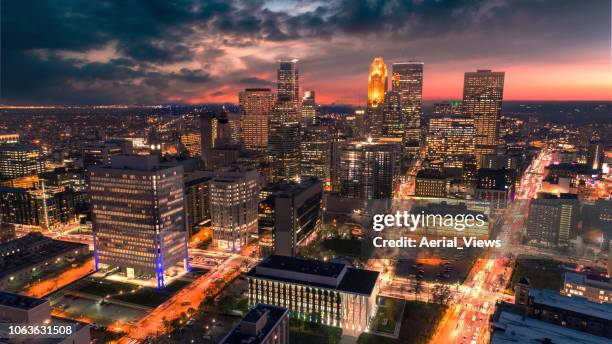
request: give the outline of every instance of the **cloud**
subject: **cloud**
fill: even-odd
[[[1,103],[91,103],[164,102],[170,99],[196,98],[205,100],[205,95],[234,97],[241,86],[273,86],[276,58],[291,56],[299,56],[303,82],[324,88],[326,92],[355,93],[355,81],[365,72],[372,57],[381,54],[388,61],[417,58],[441,71],[451,68],[478,68],[481,64],[504,67],[520,64],[545,64],[552,59],[558,62],[574,63],[586,51],[591,58],[607,57],[610,50],[609,14],[610,2],[606,0],[579,2],[568,0],[439,0],[431,1],[331,0],[327,1],[279,0],[201,0],[152,0],[140,2],[36,0],[2,1],[2,20]],[[93,59],[91,51],[103,51],[104,58]]]

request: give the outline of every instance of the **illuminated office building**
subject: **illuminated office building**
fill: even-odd
[[[512,170],[500,169],[501,170],[481,168],[477,170],[477,182],[475,192],[475,197],[476,199],[489,202],[492,212],[499,213],[505,209],[514,198],[516,175],[516,171]]]
[[[274,103],[274,96],[269,88],[249,88],[239,94],[239,98],[241,122],[241,140],[243,147],[249,150],[262,151],[267,151],[269,132],[269,120]]]
[[[465,159],[474,155],[474,139],[475,131],[472,118],[457,116],[455,117],[434,117],[430,119],[427,140],[427,155],[432,167],[463,168]]]
[[[564,277],[560,291],[564,295],[572,297],[575,296],[584,298],[592,302],[612,304],[612,279],[600,275],[592,274],[584,274],[568,271],[564,273]]]
[[[306,176],[315,176],[324,181],[329,180],[330,174],[331,136],[329,132],[329,127],[321,125],[312,125],[303,128],[303,134],[301,142],[301,175]]]
[[[448,117],[459,116],[464,113],[462,101],[449,101],[451,102],[439,103],[435,103],[433,109],[433,117]]]
[[[479,70],[475,72],[466,72],[464,78],[463,105],[465,113],[473,118],[476,135],[475,138],[475,151],[477,164],[480,166],[480,160],[483,155],[490,154],[494,154],[499,143],[499,123],[502,104],[504,83],[504,72],[493,72],[490,70]]]
[[[257,171],[250,169],[232,168],[217,172],[210,182],[209,186],[210,202],[211,224],[213,235],[213,245],[229,251],[238,251],[249,242],[250,238],[258,232],[259,176]]]
[[[187,255],[184,207],[183,166],[162,166],[155,155],[137,156],[119,155],[112,157],[110,166],[94,167],[90,170],[90,191],[93,221],[94,243],[94,255],[96,268],[106,267],[111,268],[118,267],[125,272],[128,277],[156,277],[158,287],[165,287],[165,271],[182,261],[187,268]]]
[[[271,117],[269,122],[270,126],[268,150],[273,159],[273,163],[275,171],[275,179],[279,181],[297,178],[300,172],[300,116],[299,79],[296,59],[288,61],[280,61],[278,72],[277,88],[277,100],[273,108]]]
[[[40,185],[36,187],[0,187],[0,222],[14,224],[30,226],[37,226],[43,228],[51,228],[74,221],[76,220],[75,205],[78,194],[62,187],[50,187]]]
[[[33,174],[38,174],[44,171],[44,163],[42,157],[42,151],[36,146],[25,144],[11,143],[13,144],[4,144],[0,145],[0,179],[10,179]]]
[[[123,150],[120,146],[114,143],[110,142],[93,142],[85,145],[82,150],[82,163],[83,167],[87,169],[92,166],[99,165],[106,165],[110,164],[111,157],[115,155],[122,154]]]
[[[201,156],[201,132],[188,132],[181,135],[180,140],[181,144],[183,145],[189,156],[193,157],[197,156]]]
[[[297,67],[298,59],[294,59],[290,60],[283,60],[279,61],[279,67],[277,71],[277,97],[279,101],[289,101],[296,111],[298,111],[300,106],[299,87],[299,73]]]
[[[383,103],[385,98],[385,94],[387,90],[387,68],[382,57],[375,57],[373,61],[370,66],[370,70],[368,82],[368,107],[377,107]]]
[[[395,179],[398,172],[398,163],[401,153],[401,149],[400,144],[371,142],[353,142],[341,148],[338,166],[334,167],[338,169],[338,193],[343,197],[365,200],[378,199],[391,199],[393,194]]]
[[[366,115],[367,129],[369,135],[373,137],[378,137],[382,134],[383,116],[382,106],[384,102],[387,89],[387,68],[382,57],[375,57],[370,66],[370,69],[368,81],[368,94]]]
[[[349,333],[354,333],[358,334],[367,330],[374,315],[375,309],[375,301],[378,291],[378,272],[348,267],[344,264],[275,255],[271,255],[263,260],[246,274],[249,285],[249,302],[251,306],[260,303],[271,304],[289,309],[291,317],[326,325],[340,327]]]
[[[14,143],[18,143],[19,142],[20,136],[18,133],[0,133],[0,144]]]
[[[448,183],[445,176],[437,170],[420,170],[417,174],[415,181],[415,196],[422,197],[445,198],[448,193]]]
[[[304,125],[311,125],[315,123],[316,119],[316,114],[317,112],[315,98],[315,91],[304,91],[304,95],[302,99],[301,112],[301,123]]]
[[[270,240],[268,244],[272,253],[287,256],[295,256],[300,245],[307,241],[311,234],[318,230],[321,224],[323,187],[323,182],[315,177],[308,177],[297,182],[281,183],[272,185],[261,191],[266,196],[259,204],[262,217],[267,217],[264,224],[272,229],[270,233],[265,233]]]
[[[402,110],[401,98],[399,92],[392,91],[387,93],[384,104],[383,113],[383,118],[382,137],[389,138],[396,138],[403,140],[405,133],[405,129],[404,116]]]
[[[209,112],[205,112],[200,115],[201,148],[202,153],[207,149],[211,149],[215,147],[215,144],[217,140],[217,131],[218,122],[217,118],[214,113]]]
[[[405,134],[405,142],[410,145],[415,145],[420,142],[421,138],[422,97],[423,79],[423,68],[424,64],[421,62],[403,62],[392,64],[392,90],[400,94],[401,103],[404,120]]]

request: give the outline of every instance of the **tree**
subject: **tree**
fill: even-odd
[[[422,290],[422,282],[420,278],[421,277],[416,276],[415,277],[413,280],[413,288],[415,295],[415,300],[418,300],[418,296],[419,294]]]
[[[434,303],[441,304],[441,305],[446,304],[450,301],[452,297],[450,288],[446,285],[440,284],[436,285],[432,288],[432,298]]]

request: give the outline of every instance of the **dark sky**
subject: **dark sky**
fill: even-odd
[[[180,1],[158,0],[127,1],[58,0],[2,1],[1,104],[150,104],[172,102],[195,103],[225,101],[236,102],[238,91],[246,87],[274,86],[276,61],[280,58],[300,58],[301,88],[316,90],[319,103],[365,103],[369,65],[374,56],[382,56],[387,64],[398,61],[419,60],[425,63],[424,98],[429,99],[461,98],[463,72],[480,68],[506,71],[505,99],[541,99],[594,100],[609,99],[612,94],[610,0],[483,0],[447,1],[443,0],[385,1],[337,0],[315,1],[249,1]]]

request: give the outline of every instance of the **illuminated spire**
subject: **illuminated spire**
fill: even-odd
[[[376,107],[380,104],[383,103],[386,90],[387,90],[387,70],[386,66],[382,57],[375,57],[370,67],[369,79],[368,86],[368,105],[372,107]]]

